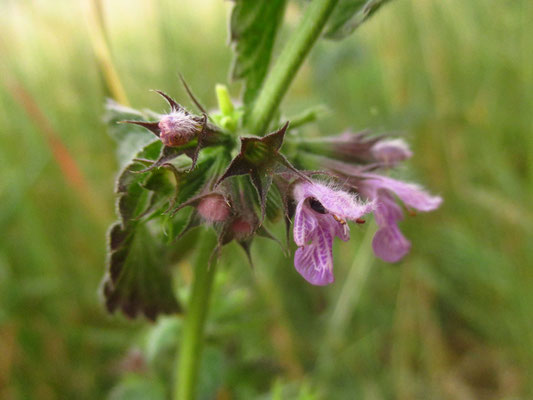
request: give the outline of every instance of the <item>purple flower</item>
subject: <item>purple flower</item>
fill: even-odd
[[[297,205],[294,220],[294,241],[299,247],[296,252],[294,261],[296,270],[310,283],[316,285],[326,285],[334,281],[333,268],[332,242],[335,236],[346,242],[349,238],[349,228],[345,220],[356,220],[374,209],[374,203],[360,203],[353,195],[341,190],[336,190],[319,183],[313,183],[305,181],[301,181],[294,186],[293,195]]]
[[[403,219],[403,212],[401,207],[397,204],[393,195],[397,196],[406,206],[424,212],[431,211],[439,207],[442,202],[442,198],[438,196],[432,196],[416,184],[404,182],[376,174],[361,174],[362,180],[357,183],[359,192],[367,198],[376,202],[376,207],[374,214],[379,228],[374,237],[372,245],[376,256],[387,262],[396,262],[400,260],[409,252],[411,245],[401,232],[398,226],[398,222]]]
[[[387,139],[379,141],[373,145],[370,151],[374,158],[382,163],[386,166],[393,166],[405,160],[410,158],[413,154],[405,140],[397,138],[399,139]]]

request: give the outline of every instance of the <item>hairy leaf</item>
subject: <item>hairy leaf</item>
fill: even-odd
[[[180,312],[181,308],[176,300],[170,279],[168,258],[167,251],[158,238],[151,234],[145,224],[141,223],[129,225],[125,230],[119,222],[111,227],[109,234],[109,269],[103,284],[104,299],[109,312],[113,312],[117,309],[121,309],[124,314],[132,318],[141,313],[153,321],[162,312],[167,314]]]
[[[134,220],[142,215],[150,204],[150,191],[145,186],[154,172],[139,172],[145,169],[143,165],[137,162],[131,162],[122,170],[117,179],[115,190],[117,194],[117,212],[124,228],[125,228]],[[162,144],[156,140],[137,153],[137,156],[144,159],[154,159],[159,153]],[[168,186],[160,190],[167,190]]]
[[[325,31],[325,37],[332,39],[342,39],[346,37],[356,30],[361,25],[376,12],[379,8],[390,0],[340,0],[331,17]]]
[[[172,201],[171,200],[174,196],[175,188],[170,179],[171,173],[166,167],[155,171],[151,174],[148,177],[142,185],[144,189],[148,192],[149,203],[139,218],[145,219],[154,216],[160,216],[163,212],[167,211]]]
[[[235,54],[231,74],[234,79],[244,79],[244,88],[243,99],[245,106],[249,106],[255,99],[267,72],[278,28],[282,20],[287,0],[235,0],[235,5],[232,11],[230,26],[230,39],[234,46]]]
[[[143,147],[134,151],[132,147],[125,166],[119,174],[116,184],[118,222],[112,225],[109,232],[107,272],[103,284],[103,292],[107,308],[111,312],[120,309],[126,316],[133,317],[141,313],[153,321],[160,313],[175,313],[181,310],[174,294],[168,269],[171,263],[170,250],[163,245],[162,238],[151,233],[145,218],[166,207],[173,196],[173,187],[167,173],[163,170],[156,169],[144,172],[144,164],[131,159],[154,160],[158,158],[163,144],[151,134],[149,142]],[[126,125],[120,130],[116,130],[112,133],[126,142],[130,136],[132,131],[136,129],[135,125]],[[136,141],[135,147],[144,141]]]

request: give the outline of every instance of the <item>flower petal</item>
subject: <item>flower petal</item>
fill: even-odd
[[[389,193],[382,191],[378,195],[376,209],[374,213],[377,225],[381,227],[384,227],[395,224],[403,219],[403,213],[402,208],[398,205],[393,197]]]
[[[374,191],[374,196],[370,195],[371,198],[375,198],[376,194],[375,192],[381,189],[385,189],[391,191],[397,196],[408,206],[420,211],[431,211],[439,207],[442,202],[442,198],[439,196],[432,196],[417,184],[409,183],[375,174],[365,174],[364,176],[363,186],[367,186],[370,191]]]
[[[355,220],[368,213],[373,211],[375,207],[374,203],[364,203],[358,202],[354,196],[346,192],[340,190],[336,191],[329,189],[332,193],[325,194],[325,192],[317,193],[317,198],[329,212],[347,220]]]
[[[408,145],[403,139],[399,138],[395,139],[387,139],[379,141],[371,147],[371,152],[375,159],[383,163],[388,166],[393,166],[404,160],[411,158],[413,154]]]
[[[373,239],[372,245],[375,255],[385,261],[391,263],[401,260],[410,250],[411,244],[402,234],[397,225],[392,225],[380,228],[376,233]]]
[[[324,221],[327,217],[327,222],[323,222],[319,221],[319,224],[324,227],[327,225],[332,235],[338,237],[344,241],[348,241],[350,238],[350,230],[348,224],[344,223],[340,223],[334,219],[332,215],[328,214],[323,216]]]
[[[335,190],[325,185],[315,182],[301,182],[295,186],[294,195],[297,201],[307,198],[314,197],[321,203],[328,212],[334,214],[339,217],[344,219],[355,220],[374,210],[374,203],[362,203],[356,200],[356,196],[342,190]]]
[[[320,227],[316,229],[312,244],[306,245],[297,249],[295,255],[294,261],[296,270],[309,282],[314,285],[326,285],[334,282],[333,270],[332,237],[329,231]]]
[[[295,243],[299,246],[305,245],[311,238],[312,232],[316,229],[317,225],[317,220],[312,214],[312,212],[305,207],[304,204],[305,199],[299,202],[296,209],[294,220],[294,225],[293,234]]]

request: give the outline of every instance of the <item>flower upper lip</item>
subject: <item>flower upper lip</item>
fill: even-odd
[[[309,199],[309,201],[310,207],[315,211],[320,214],[328,214],[328,212],[320,202],[320,201],[313,197]],[[331,214],[332,216],[335,220],[336,221],[342,225],[346,225],[346,220],[342,219],[342,218],[335,214]]]

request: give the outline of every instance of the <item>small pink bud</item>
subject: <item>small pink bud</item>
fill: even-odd
[[[183,145],[187,143],[195,137],[199,131],[201,127],[190,115],[186,114],[182,109],[178,111],[175,111],[162,117],[158,125],[161,131],[160,138],[165,146],[174,147]]]
[[[388,165],[394,165],[400,162],[410,158],[413,154],[404,140],[400,139],[392,139],[380,141],[374,145],[371,149],[372,154],[375,159]]]
[[[251,223],[246,220],[241,218],[237,218],[231,225],[231,229],[237,239],[244,238],[248,236],[252,233],[253,229],[253,227]]]
[[[197,207],[198,213],[206,220],[210,222],[220,222],[225,220],[229,217],[230,211],[230,207],[228,203],[222,195],[217,194],[213,194],[203,198],[200,202]]]

